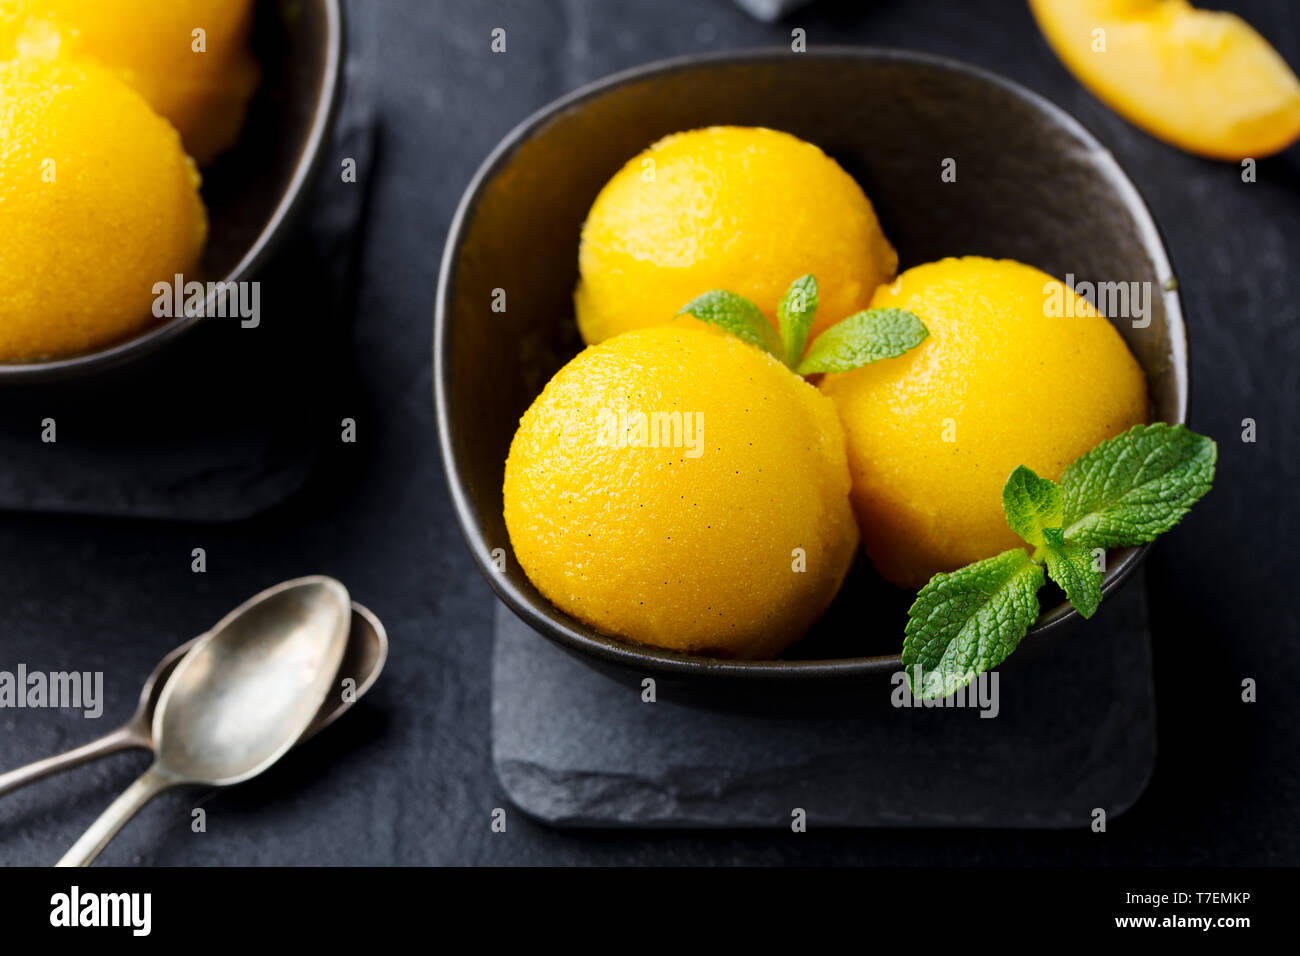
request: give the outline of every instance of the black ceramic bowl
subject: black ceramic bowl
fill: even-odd
[[[537,631],[601,669],[628,680],[653,675],[723,695],[741,685],[793,685],[816,692],[873,682],[897,671],[910,593],[883,584],[861,560],[834,605],[808,636],[773,662],[718,661],[654,650],[607,637],[556,609],[532,587],[513,556],[502,515],[503,464],[518,420],[552,374],[582,347],[574,326],[572,301],[581,223],[602,185],[632,156],[667,133],[718,124],[751,125],[781,129],[819,145],[861,182],[900,256],[900,269],[946,256],[971,254],[1018,259],[1063,279],[1152,282],[1150,325],[1138,330],[1127,319],[1114,322],[1147,374],[1155,420],[1183,422],[1187,399],[1186,342],[1177,293],[1164,290],[1173,272],[1156,227],[1133,185],[1106,150],[1070,116],[1035,94],[993,74],[957,62],[901,51],[843,47],[810,53],[747,51],[657,63],[598,81],[548,106],[512,131],[478,170],[453,220],[442,263],[435,318],[434,378],[441,448],[454,505],[474,559],[502,600]],[[1042,614],[1017,655],[1043,651],[1078,614],[1044,589]],[[1104,590],[1111,592],[1134,570],[1145,548],[1111,554]],[[957,161],[957,182],[942,182],[941,163],[949,156]],[[489,308],[495,288],[508,290],[508,312]],[[500,547],[509,555],[504,573],[493,571],[491,552]]]
[[[199,281],[239,282],[251,279],[259,272],[292,224],[329,133],[340,92],[343,34],[340,0],[258,0],[252,40],[263,78],[253,98],[239,142],[203,171],[203,197],[209,216],[209,236],[197,277]],[[192,315],[169,319],[127,339],[94,351],[47,361],[0,364],[0,385],[37,383],[88,377],[135,361],[155,352],[205,319]]]

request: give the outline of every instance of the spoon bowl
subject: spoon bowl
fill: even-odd
[[[184,657],[165,685],[154,716],[153,733],[158,763],[186,781],[217,786],[232,785],[256,775],[290,748],[307,729],[331,689],[346,646],[351,607],[346,589],[334,580],[319,578],[290,582],[262,593],[229,614]]]

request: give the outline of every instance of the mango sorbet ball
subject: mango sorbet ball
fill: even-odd
[[[200,165],[206,165],[238,140],[248,102],[261,76],[249,45],[254,0],[0,0],[0,58],[5,57],[5,33],[18,53],[91,57],[130,85],[179,130],[186,149]]]
[[[198,192],[199,177],[174,128],[131,89],[95,65],[36,58],[0,64],[0,360],[28,360],[65,355],[101,346],[133,333],[152,320],[153,284],[193,270],[206,238],[206,214]]]
[[[831,402],[783,365],[756,347],[692,321],[624,333],[583,351],[556,374],[523,417],[509,451],[504,480],[504,516],[515,555],[532,583],[559,609],[605,633],[672,650],[732,658],[770,658],[800,637],[833,600],[856,553],[858,536],[848,498],[849,478],[842,431]]]
[[[819,282],[820,302],[810,341],[828,326],[867,306],[876,287],[894,277],[898,256],[883,234],[872,205],[856,181],[818,147],[783,132],[763,128],[713,127],[667,136],[628,162],[600,191],[583,226],[579,255],[580,281],[574,294],[577,319],[583,339],[590,344],[630,329],[668,322],[686,303],[709,290],[724,289],[752,300],[775,326],[778,301],[794,279],[811,272]]]
[[[1067,465],[1098,443],[1148,420],[1148,398],[1144,374],[1116,329],[1085,300],[1046,273],[1014,261],[955,257],[909,269],[876,293],[871,307],[909,309],[929,328],[929,338],[904,355],[823,379],[821,389],[836,403],[847,437],[853,500],[866,551],[883,578],[906,588],[920,588],[936,572],[950,570],[1024,544],[1007,526],[1000,493],[1009,474],[1022,463],[1044,477],[1058,480]]]

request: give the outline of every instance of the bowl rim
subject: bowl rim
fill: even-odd
[[[488,565],[488,540],[463,482],[451,437],[448,400],[451,358],[447,346],[450,305],[463,237],[485,186],[524,142],[558,115],[629,83],[699,67],[791,58],[787,47],[760,46],[667,58],[632,67],[589,82],[539,108],[513,127],[479,166],[465,190],[452,219],[441,258],[434,310],[433,351],[433,394],[443,471],[465,543],[479,570],[500,600],[528,625],[567,651],[649,675],[684,678],[710,677],[761,683],[818,678],[850,681],[864,676],[896,673],[902,669],[901,654],[807,660],[726,660],[683,654],[602,635],[556,608],[540,609],[533,598]],[[1176,277],[1163,235],[1140,191],[1110,152],[1088,128],[1060,106],[1018,82],[984,68],[953,58],[907,49],[829,44],[797,55],[801,57],[908,63],[943,69],[995,85],[1036,108],[1088,146],[1089,155],[1135,220],[1141,242],[1158,276]],[[1168,424],[1181,424],[1187,421],[1189,384],[1186,330],[1177,285],[1161,289],[1169,340],[1176,406]],[[1148,544],[1121,550],[1102,583],[1103,595],[1109,595],[1130,577],[1152,546]],[[1080,620],[1078,612],[1065,601],[1041,613],[1025,638],[1059,631]]]
[[[305,199],[307,188],[322,159],[324,144],[335,119],[341,97],[341,70],[345,43],[342,0],[320,0],[324,12],[325,58],[320,91],[305,141],[288,183],[263,227],[239,260],[225,276],[211,281],[226,283],[242,282],[258,272],[268,259],[280,246]],[[149,354],[194,328],[206,318],[205,314],[176,316],[145,332],[101,349],[60,358],[28,362],[0,362],[0,385],[25,385],[78,378],[118,367]]]

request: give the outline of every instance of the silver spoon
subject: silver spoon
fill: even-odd
[[[97,739],[68,751],[0,774],[0,796],[56,773],[125,749],[154,749],[152,723],[158,699],[167,680],[179,661],[202,637],[197,637],[172,650],[156,666],[143,686],[135,713],[125,724]],[[309,739],[336,720],[370,689],[384,667],[389,649],[385,627],[371,611],[357,602],[352,602],[352,615],[348,642],[335,687],[336,695],[325,700],[302,739]],[[353,681],[352,693],[342,694],[339,685],[345,680]]]
[[[315,576],[285,582],[256,596],[226,616],[185,655],[166,682],[157,703],[152,728],[156,757],[154,764],[106,809],[56,865],[87,866],[133,814],[161,791],[179,785],[229,786],[252,778],[271,766],[302,737],[332,687],[344,654],[349,629],[350,603],[346,587],[329,577]]]

